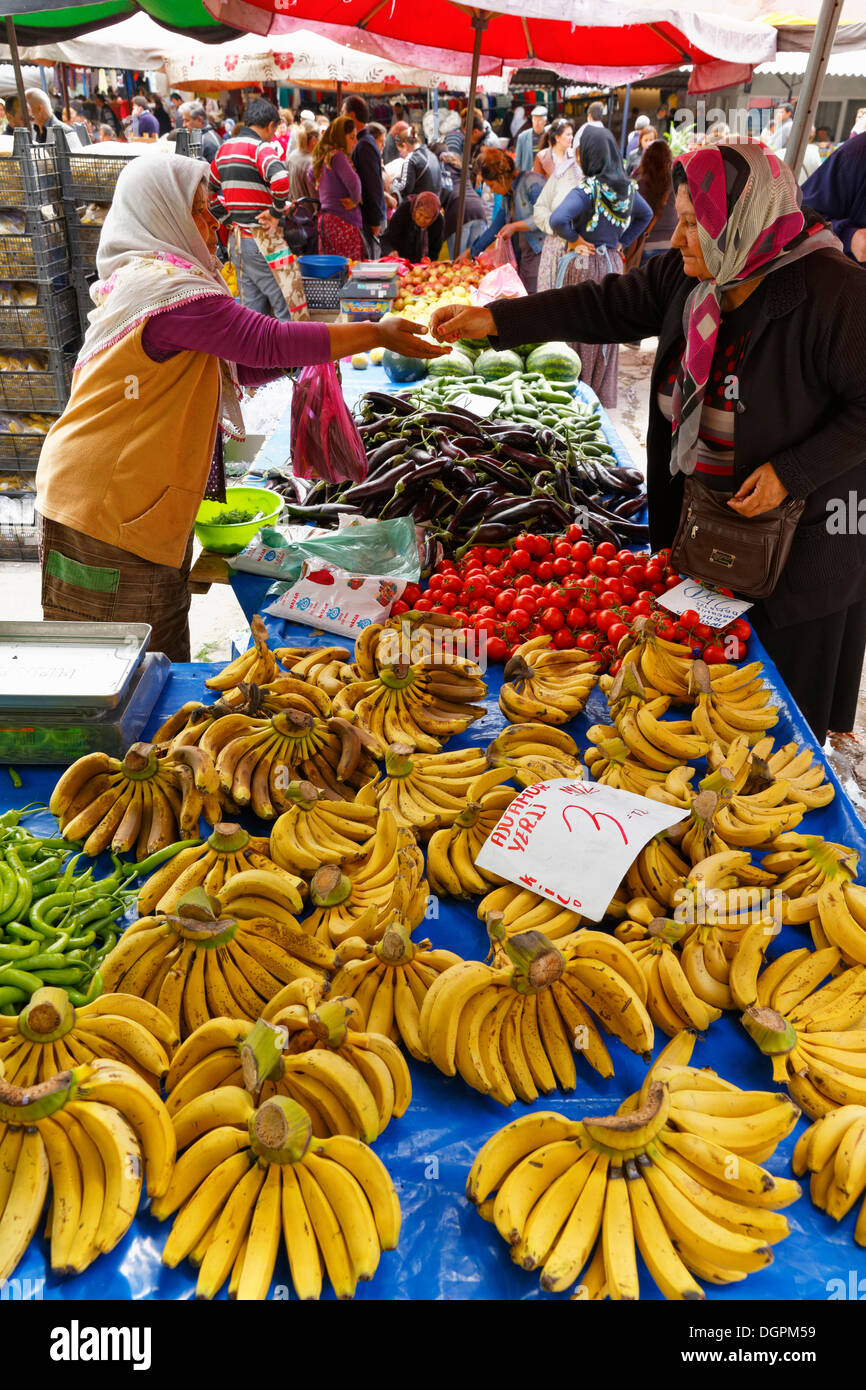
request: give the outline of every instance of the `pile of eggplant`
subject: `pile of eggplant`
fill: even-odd
[[[476,543],[500,545],[525,529],[540,534],[558,534],[573,521],[580,523],[588,540],[626,545],[646,541],[649,529],[642,518],[647,500],[641,471],[615,465],[611,448],[599,433],[596,444],[568,445],[546,426],[481,417],[452,404],[446,412],[418,408],[406,397],[371,391],[359,401],[359,429],[368,455],[369,471],[363,483],[313,483],[303,495],[293,480],[282,488],[289,517],[321,526],[337,525],[340,512],[381,519],[409,514],[426,530],[431,550],[440,542],[447,554],[458,555]]]

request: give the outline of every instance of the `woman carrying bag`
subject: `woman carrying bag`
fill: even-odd
[[[775,153],[757,142],[703,148],[678,158],[673,167],[678,224],[669,251],[626,275],[481,309],[442,308],[434,313],[431,327],[443,340],[497,334],[499,346],[579,336],[591,341],[628,341],[658,335],[647,434],[650,539],[654,548],[671,545],[680,526],[686,478],[702,481],[747,539],[749,521],[766,519],[790,497],[803,505],[788,554],[774,585],[748,615],[819,742],[853,729],[866,637],[866,537],[850,519],[850,496],[866,496],[866,278],[821,220],[801,210],[797,182]],[[748,594],[748,572],[735,548],[725,587]]]

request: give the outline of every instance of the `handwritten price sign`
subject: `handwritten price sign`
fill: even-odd
[[[727,597],[707,587],[695,580],[687,579],[659,597],[659,604],[676,614],[680,614],[688,609],[693,609],[698,612],[701,623],[715,629],[722,629],[752,606],[751,601]]]
[[[623,876],[640,851],[653,836],[682,820],[687,813],[674,807],[602,785],[559,778],[528,787],[513,800],[476,858],[479,866],[595,921],[601,920]]]

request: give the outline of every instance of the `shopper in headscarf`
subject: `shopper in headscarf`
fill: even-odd
[[[651,545],[656,549],[671,544],[680,520],[684,476],[694,472],[709,485],[716,478],[738,517],[758,517],[790,496],[806,501],[786,564],[774,591],[747,614],[820,743],[829,732],[853,729],[866,636],[866,537],[848,515],[849,495],[866,496],[866,278],[818,216],[801,209],[796,180],[774,152],[757,142],[703,148],[674,162],[674,184],[679,221],[669,251],[631,273],[527,299],[499,302],[484,310],[453,306],[433,313],[432,326],[444,340],[495,334],[500,347],[579,336],[597,343],[659,337],[651,384],[647,444]]]
[[[244,438],[238,387],[266,382],[290,367],[322,363],[379,345],[424,358],[442,351],[417,336],[425,330],[400,318],[352,326],[281,322],[240,306],[230,294],[215,259],[217,223],[207,209],[206,164],[168,153],[131,161],[121,174],[100,238],[90,323],[76,365],[69,403],[46,437],[37,471],[37,510],[41,518],[42,602],[45,619],[145,622],[152,626],[151,649],[164,651],[173,661],[189,661],[188,584],[194,519],[203,496],[224,499],[223,434]]]
[[[417,263],[426,258],[437,261],[444,240],[445,228],[440,199],[433,192],[425,192],[408,197],[400,204],[391,218],[382,239],[383,254],[395,253],[411,263]]]
[[[532,171],[519,171],[511,154],[493,147],[484,147],[476,158],[475,171],[494,194],[500,195],[502,202],[489,227],[471,243],[471,254],[474,258],[499,238],[508,239],[517,237],[520,278],[529,293],[535,293],[543,238],[534,221],[534,206],[545,182],[543,177]]]
[[[634,184],[625,174],[616,141],[608,130],[598,125],[589,125],[584,130],[578,147],[583,178],[550,215],[551,230],[577,249],[560,259],[557,271],[557,285],[574,285],[586,280],[599,281],[609,274],[622,274],[624,267],[623,252],[647,227],[652,217],[652,211],[637,192]],[[618,344],[614,342],[599,344],[580,340],[572,343],[582,362],[581,378],[595,391],[604,406],[616,406],[618,391]]]

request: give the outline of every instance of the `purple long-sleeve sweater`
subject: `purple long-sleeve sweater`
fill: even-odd
[[[349,224],[359,227],[363,226],[360,202],[362,195],[362,186],[360,178],[348,156],[338,149],[332,156],[331,163],[323,166],[318,188],[321,212],[333,214]],[[342,203],[343,197],[355,200],[356,206],[346,209]]]
[[[184,349],[207,352],[237,364],[239,384],[246,386],[260,385],[277,377],[287,368],[323,364],[331,360],[330,339],[327,326],[319,323],[279,321],[242,306],[227,296],[208,295],[179,305],[149,318],[143,330],[142,343],[147,354],[153,361],[164,361]]]

